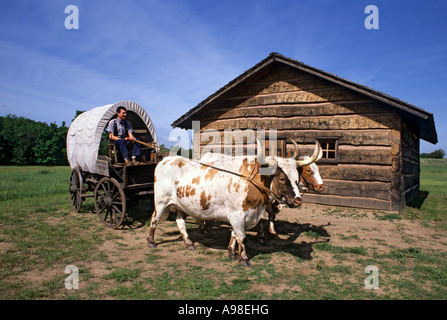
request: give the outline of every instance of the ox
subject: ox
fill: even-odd
[[[193,250],[194,246],[187,233],[184,220],[186,215],[189,215],[198,221],[214,220],[227,222],[232,226],[231,238],[228,248],[229,258],[236,258],[235,251],[236,241],[239,246],[239,259],[245,267],[250,265],[245,249],[244,240],[246,236],[245,231],[256,226],[273,199],[284,199],[288,203],[294,203],[294,193],[292,184],[285,173],[278,165],[272,175],[259,175],[260,164],[266,164],[270,167],[276,165],[275,160],[264,158],[262,151],[251,164],[246,156],[231,162],[235,165],[240,164],[239,168],[233,172],[226,169],[221,169],[181,157],[167,157],[158,164],[155,170],[154,198],[155,202],[155,210],[151,222],[147,239],[150,248],[156,247],[154,236],[157,225],[168,213],[177,211],[177,225],[187,247]]]
[[[316,192],[320,192],[324,191],[325,187],[322,179],[319,172],[319,169],[315,162],[308,165],[298,168],[299,173],[300,177],[299,190],[305,192],[307,192],[310,187]],[[309,156],[301,156],[299,160],[306,160]],[[322,156],[322,152],[321,151],[316,161],[320,160]]]
[[[299,157],[298,152],[298,147],[297,143],[293,140],[291,140],[294,145],[294,153],[293,158],[297,159],[297,163],[299,178],[298,189],[303,193],[308,191],[309,187],[312,187],[315,191],[319,192],[323,191],[325,187],[322,179],[319,173],[319,169],[315,162],[319,161],[322,158],[323,152],[318,142],[315,143],[319,145],[319,150],[316,159],[310,163],[306,164],[309,160],[315,157],[315,150],[312,157],[306,156],[308,155]],[[278,238],[278,235],[274,227],[274,221],[279,210],[273,210],[268,212],[269,224],[269,232],[274,238]],[[258,230],[258,238],[263,242],[265,242],[262,223],[261,223]],[[303,163],[303,165],[299,165]]]
[[[325,187],[322,179],[319,172],[319,169],[315,162],[311,164],[300,168],[299,167],[300,181],[299,186],[299,190],[304,193],[308,191],[311,187],[315,192],[320,192],[324,191]],[[322,150],[321,150],[316,161],[320,160],[322,157]],[[299,160],[304,160],[309,156],[301,156]]]

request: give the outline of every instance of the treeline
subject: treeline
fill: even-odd
[[[19,116],[10,115],[0,117],[0,165],[68,165],[66,150],[66,137],[68,128],[63,121],[60,127],[55,123],[48,124],[43,122],[39,122]]]
[[[420,158],[433,158],[440,159],[444,158],[446,154],[445,154],[444,150],[440,149],[439,149],[429,153],[422,153],[420,154]]]

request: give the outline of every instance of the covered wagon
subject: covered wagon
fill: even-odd
[[[134,203],[142,196],[153,195],[154,171],[157,164],[161,159],[156,131],[150,118],[143,107],[134,102],[128,101],[121,101],[116,103],[94,108],[81,114],[72,122],[67,135],[67,155],[71,170],[69,190],[71,203],[74,210],[80,212],[83,201],[88,197],[94,197],[95,210],[100,220],[108,227],[116,228],[121,225],[126,215],[126,208]],[[134,130],[133,135],[140,140],[142,156],[139,164],[126,165],[119,152],[109,140],[106,129],[110,120],[116,118],[116,109],[120,106],[127,108],[127,115],[126,119],[130,121]]]

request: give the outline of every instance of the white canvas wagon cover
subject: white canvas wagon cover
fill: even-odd
[[[110,120],[115,117],[117,107],[124,106],[127,110],[127,115],[126,119],[131,122],[135,132],[144,133],[147,142],[155,142],[158,146],[158,141],[154,125],[145,110],[141,106],[134,102],[128,101],[121,101],[116,103],[94,108],[79,115],[71,124],[67,136],[67,156],[71,169],[78,167],[84,171],[103,174],[108,171],[104,166],[104,161],[98,160],[98,154],[102,135]]]

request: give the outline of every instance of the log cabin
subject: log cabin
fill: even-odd
[[[272,128],[276,131],[276,155],[281,156],[291,156],[293,149],[292,139],[296,140],[303,155],[311,153],[317,140],[323,148],[323,158],[317,163],[326,187],[322,193],[312,192],[306,193],[302,200],[312,203],[392,211],[399,211],[418,194],[420,182],[419,139],[437,144],[437,136],[433,114],[396,98],[276,53],[270,55],[211,95],[172,123],[173,128],[194,129],[194,154],[197,159],[203,149],[214,143],[231,142],[234,151],[241,147],[247,150],[257,145],[247,138],[241,139],[224,137],[225,133],[239,134],[245,130],[265,129],[267,141]],[[216,140],[216,133],[222,137]]]

